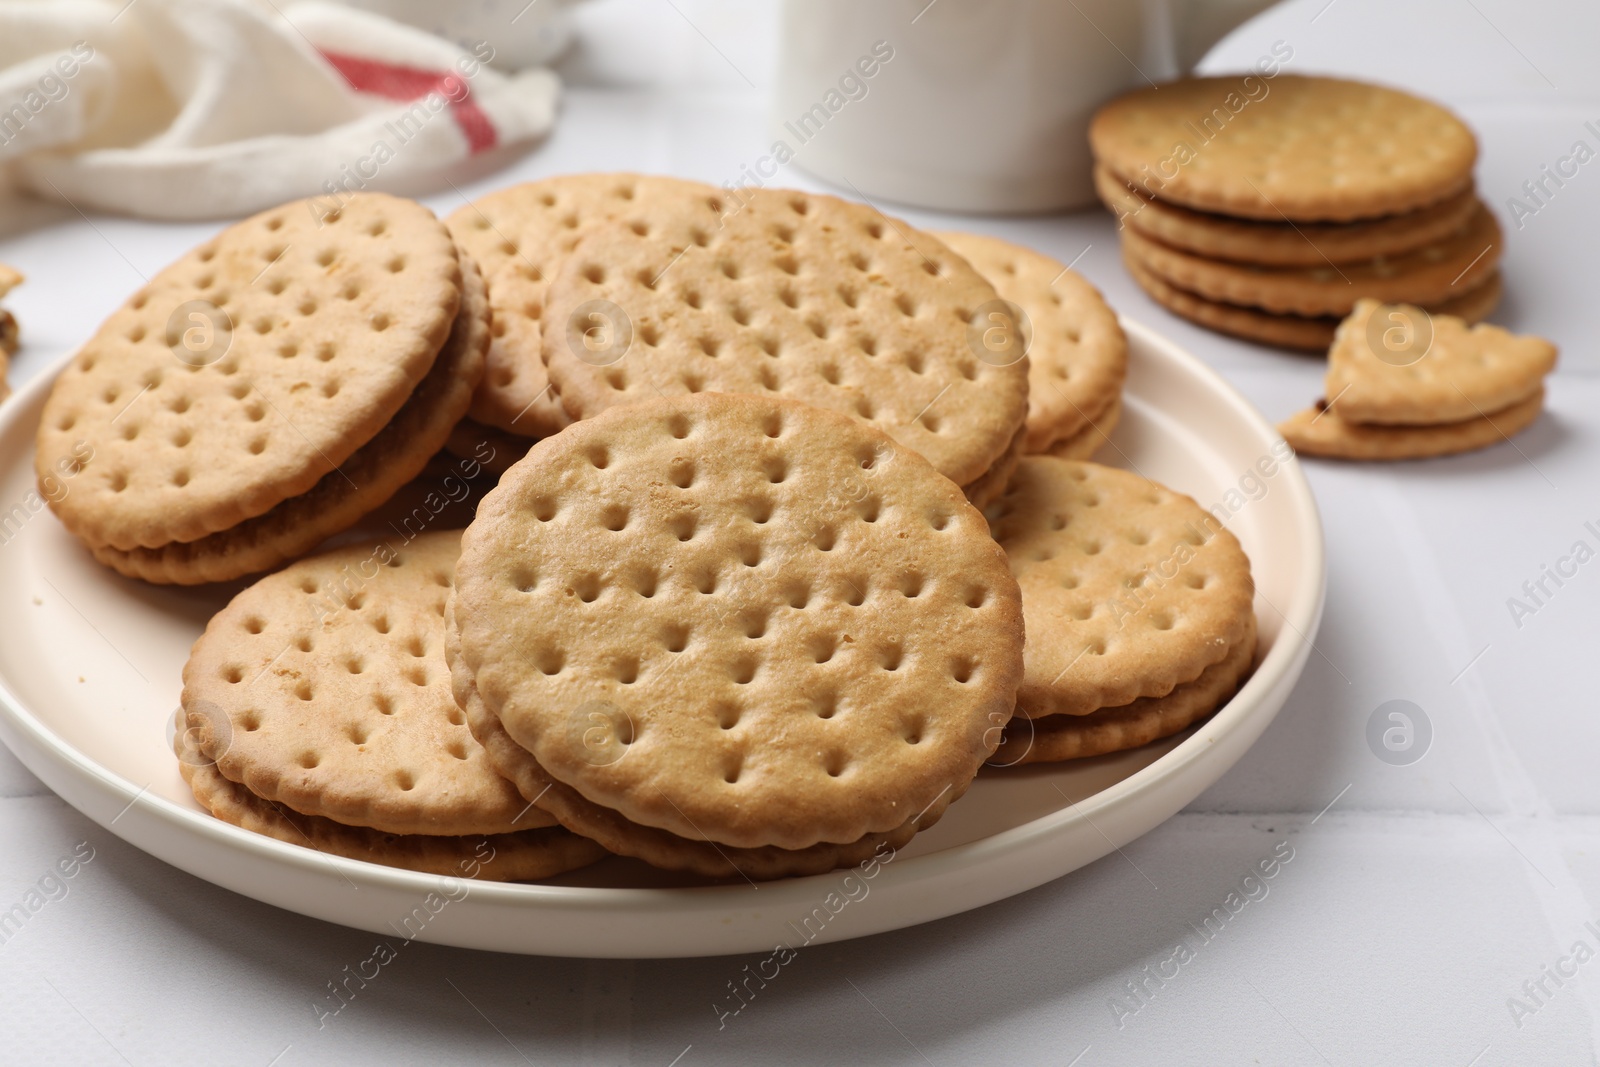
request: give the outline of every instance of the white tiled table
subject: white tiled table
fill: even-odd
[[[590,962],[499,956],[413,944],[341,1013],[316,1025],[326,983],[371,952],[373,936],[279,912],[178,873],[88,823],[0,751],[0,909],[86,840],[96,852],[69,888],[0,948],[0,1063],[548,1063],[689,1065],[709,1062],[1457,1064],[1579,1064],[1600,1055],[1600,962],[1587,963],[1515,1021],[1507,1003],[1581,941],[1600,949],[1600,822],[1600,717],[1593,713],[1600,560],[1586,565],[1518,628],[1505,603],[1531,579],[1600,521],[1600,293],[1600,163],[1593,163],[1510,238],[1502,323],[1555,337],[1564,350],[1545,418],[1513,446],[1415,466],[1310,468],[1329,534],[1331,592],[1319,647],[1289,705],[1250,755],[1183,813],[1129,848],[1061,881],[983,910],[911,930],[808,951],[721,1028],[716,1010],[746,961]],[[1600,119],[1600,9],[1586,2],[1295,0],[1235,34],[1210,57],[1215,68],[1248,62],[1279,38],[1294,44],[1296,69],[1351,72],[1412,87],[1455,104],[1483,135],[1480,186],[1505,219],[1505,199]],[[762,103],[775,45],[771,5],[704,0],[600,0],[583,10],[583,50],[564,64],[572,86],[557,134],[507,170],[462,187],[469,195],[514,179],[580,169],[635,168],[723,181],[765,150]],[[29,343],[13,374],[21,382],[74,345],[139,279],[172,258],[212,227],[150,225],[34,207],[22,221],[0,210],[0,256],[32,276],[13,299]],[[1159,328],[1221,370],[1274,419],[1319,394],[1318,363],[1228,341],[1174,320],[1143,298],[1120,269],[1110,220],[1090,215],[972,223],[1073,259],[1121,311]],[[1431,751],[1409,767],[1380,763],[1364,740],[1369,714],[1391,698],[1415,701],[1433,724]],[[1275,847],[1294,858],[1173,975],[1172,950]]]

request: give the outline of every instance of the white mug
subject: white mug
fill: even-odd
[[[575,0],[456,0],[442,3],[437,0],[340,0],[347,5],[380,14],[452,41],[469,51],[486,42],[493,50],[492,66],[513,72],[549,63],[567,47],[572,31],[568,9]]]
[[[1097,106],[1122,92],[1184,73],[1224,34],[1273,0],[879,0],[785,0],[779,65],[771,119],[774,154],[858,195],[944,210],[989,213],[1028,213],[1081,207],[1094,202],[1086,127]]]

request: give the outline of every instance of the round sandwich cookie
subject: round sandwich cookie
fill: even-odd
[[[1050,452],[1054,446],[1080,435],[1118,401],[1126,374],[1127,342],[1115,313],[1087,280],[1053,257],[994,237],[948,231],[934,235],[974,266],[995,288],[1001,298],[1019,307],[1028,331],[1029,382],[1025,453]],[[1005,326],[1007,316],[992,311],[992,322]]]
[[[927,460],[864,421],[779,397],[704,393],[611,409],[535,446],[484,500],[465,536],[451,618],[459,640],[456,693],[464,702],[474,691],[511,743],[500,746],[496,768],[524,786],[542,776],[567,788],[533,796],[576,832],[600,835],[592,805],[616,821],[715,848],[810,850],[811,870],[824,869],[869,835],[907,836],[961,793],[1000,740],[1022,673],[1022,609],[1016,584],[980,513]]]
[[[1045,456],[1024,458],[1003,498],[989,510],[994,536],[1006,552],[1021,590],[1028,637],[1025,674],[1018,694],[1017,715],[1026,718],[1065,715],[1082,716],[1149,697],[1165,697],[1254,639],[1253,584],[1248,560],[1234,535],[1190,498],[1125,470]]]
[[[1165,696],[1141,698],[1123,706],[1099,709],[1086,715],[1052,715],[1041,718],[1013,718],[989,766],[1000,767],[1092,757],[1139,747],[1178,733],[1219,709],[1239,687],[1252,666],[1255,649],[1255,621],[1252,617],[1247,635],[1222,660],[1206,668],[1194,681],[1180,684]]]
[[[444,655],[444,611],[459,550],[460,532],[426,533],[398,547],[386,541],[352,546],[296,563],[246,588],[211,620],[185,666],[182,706],[196,749],[222,776],[259,798],[303,814],[387,834],[445,836],[501,834],[553,824],[492,769],[455,703]]]
[[[180,731],[175,749],[180,761],[180,772],[199,804],[217,818],[263,836],[342,857],[451,878],[491,881],[536,881],[589,865],[605,857],[605,850],[594,841],[554,825],[505,833],[455,836],[390,834],[302,813],[260,797],[220,774],[206,758],[181,743],[184,735]]]
[[[471,728],[497,769],[508,775],[525,797],[534,798],[566,827],[609,852],[636,858],[659,868],[692,872],[710,878],[755,881],[817,874],[844,867],[853,867],[892,855],[922,829],[930,828],[966,789],[966,783],[945,792],[894,830],[867,834],[846,843],[821,842],[798,850],[771,846],[740,847],[676,835],[669,831],[632,822],[620,813],[587,800],[580,792],[553,778],[517,744],[485,706],[459,656],[459,641],[453,629],[446,645],[457,686],[456,695]],[[604,717],[589,722],[589,740],[599,752],[610,746],[615,720]]]
[[[1325,353],[1333,342],[1340,318],[1336,316],[1306,316],[1276,313],[1208,299],[1172,285],[1146,269],[1124,248],[1124,264],[1133,278],[1150,297],[1169,311],[1201,326],[1257,343]],[[1432,307],[1431,312],[1453,315],[1470,323],[1480,321],[1494,311],[1503,293],[1500,271],[1495,270],[1477,286]]]
[[[443,224],[415,201],[361,192],[331,212],[306,201],[289,203],[232,226],[162,271],[104,322],[56,382],[42,414],[35,461],[41,476],[88,449],[93,453],[71,493],[51,503],[66,527],[89,546],[129,550],[194,540],[263,514],[289,498],[308,492],[392,421],[430,369],[451,331],[461,302],[462,274],[456,248]]]
[[[1394,257],[1342,265],[1325,264],[1315,267],[1269,268],[1206,259],[1159,244],[1128,228],[1122,234],[1124,257],[1172,286],[1213,301],[1259,308],[1273,313],[1305,316],[1348,315],[1358,299],[1368,297],[1390,302],[1430,306],[1456,298],[1482,285],[1498,266],[1503,243],[1500,229],[1492,214],[1481,205],[1467,227],[1447,240]]]
[[[489,369],[471,407],[473,421],[519,436],[539,439],[557,433],[571,421],[550,384],[540,351],[548,285],[578,240],[595,226],[618,221],[649,231],[650,219],[667,214],[713,229],[727,207],[723,191],[705,184],[672,178],[626,173],[595,173],[559,176],[500,189],[454,212],[446,222],[458,242],[481,263],[488,281],[496,333],[489,353]]]
[[[1162,244],[1203,257],[1262,266],[1307,267],[1358,262],[1382,256],[1391,257],[1442,241],[1465,228],[1478,208],[1479,201],[1472,187],[1435,204],[1412,212],[1346,223],[1296,223],[1236,218],[1189,209],[1142,194],[1101,167],[1095,167],[1094,179],[1099,198],[1117,217],[1119,222]]]
[[[0,402],[10,394],[10,389],[6,379],[10,358],[15,355],[19,347],[20,339],[18,324],[10,312],[0,308]],[[24,278],[21,273],[0,262],[0,298],[4,297],[10,290],[23,282]]]
[[[786,190],[744,189],[725,193],[736,200],[715,227],[676,212],[648,218],[644,232],[623,223],[597,229],[582,238],[549,287],[547,317],[567,327],[543,333],[545,364],[563,403],[574,418],[589,418],[612,407],[668,396],[715,392],[787,397],[860,418],[922,455],[959,486],[974,483],[1003,458],[1026,419],[1029,363],[1016,330],[995,348],[987,347],[989,313],[1011,314],[987,280],[942,243],[870,208],[827,196]]]
[[[307,553],[329,537],[347,529],[385,502],[420,472],[452,435],[483,375],[489,336],[489,312],[483,281],[474,263],[462,254],[463,299],[451,333],[425,378],[390,422],[337,469],[324,475],[310,491],[288,499],[261,515],[193,541],[124,550],[106,546],[90,549],[99,561],[128,576],[168,585],[228,581],[266,570]]]
[[[1103,447],[1109,443],[1110,436],[1120,421],[1123,405],[1120,396],[1101,414],[1075,434],[1052,445],[1046,454],[1068,460],[1089,460]]]
[[[1003,492],[1024,453],[1025,439],[1025,428],[1019,428],[1006,450],[991,466],[987,471],[964,487],[964,493],[971,504],[980,509],[987,507]]]
[[[1469,188],[1478,148],[1472,132],[1448,110],[1407,93],[1378,85],[1327,77],[1283,74],[1270,79],[1236,74],[1211,77],[1192,77],[1131,92],[1104,106],[1094,117],[1088,134],[1098,164],[1149,197],[1200,211],[1276,222],[1349,221],[1425,209]]]

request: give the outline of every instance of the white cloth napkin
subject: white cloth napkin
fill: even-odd
[[[379,16],[316,0],[294,3],[232,0],[0,0],[0,163],[17,185],[45,197],[67,201],[82,211],[96,210],[163,219],[192,219],[242,215],[306,195],[340,197],[361,189],[412,192],[436,189],[469,157],[543,135],[552,124],[559,93],[558,78],[543,69],[508,75],[486,66],[494,51],[486,43],[472,50]]]

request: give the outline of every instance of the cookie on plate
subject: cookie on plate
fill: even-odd
[[[1071,437],[1055,442],[1045,454],[1068,460],[1087,460],[1093,458],[1110,440],[1110,436],[1120,421],[1123,405],[1119,397],[1101,414]]]
[[[650,219],[665,212],[714,229],[728,206],[728,195],[713,186],[680,179],[628,173],[591,173],[559,176],[502,188],[459,209],[445,220],[458,243],[480,262],[488,281],[495,333],[488,357],[488,371],[473,401],[472,420],[510,434],[537,439],[557,433],[571,421],[545,371],[540,340],[546,322],[547,290],[560,265],[580,238],[595,226],[618,221],[648,229]]]
[[[463,301],[451,333],[427,375],[392,420],[337,469],[324,475],[310,491],[287,499],[264,514],[196,540],[128,550],[105,546],[90,549],[98,560],[124,574],[159,583],[188,585],[228,580],[264,571],[309,552],[328,537],[347,529],[388,500],[400,487],[418,475],[449,437],[469,406],[475,386],[482,378],[489,335],[489,313],[483,284],[476,266],[463,255]]]
[[[555,823],[494,771],[454,701],[444,654],[444,609],[452,585],[460,534],[426,533],[397,549],[385,542],[353,546],[299,562],[246,588],[211,620],[185,666],[182,705],[185,773],[199,800],[218,816],[270,835],[358,858],[439,872],[439,864],[477,855],[484,839],[506,859],[484,877],[541,877],[598,859],[601,850],[549,830]]]
[[[588,842],[612,852],[636,858],[658,868],[693,872],[708,877],[756,881],[808,875],[860,864],[906,845],[918,831],[936,824],[957,794],[952,789],[889,831],[870,833],[844,843],[821,842],[799,850],[772,846],[741,847],[688,837],[631,821],[618,812],[587,800],[582,793],[549,775],[505,730],[497,717],[488,712],[459,656],[459,641],[447,641],[457,685],[457,696],[474,734],[489,753],[494,766],[511,777],[524,797],[534,797]],[[604,717],[588,721],[588,739],[601,751],[612,743],[619,720]]]
[[[420,203],[365,192],[350,198],[338,212],[317,217],[304,203],[284,205],[234,225],[160,272],[102,325],[58,379],[44,408],[37,441],[37,467],[45,473],[86,440],[95,457],[72,493],[51,504],[65,526],[88,545],[126,550],[198,539],[262,514],[289,498],[308,491],[387,426],[426,375],[452,329],[461,301],[461,266],[448,230]]]
[[[1193,500],[1126,470],[1044,456],[1024,458],[1005,495],[990,511],[991,525],[1021,588],[1028,638],[1017,710],[1020,717],[1085,716],[1145,698],[1164,697],[1229,657],[1254,638],[1253,585],[1249,562],[1235,536]]]
[[[570,416],[583,419],[620,405],[707,391],[791,398],[860,418],[922,455],[959,486],[973,484],[1005,456],[1026,420],[1029,364],[1020,344],[992,352],[981,344],[986,311],[1005,308],[993,289],[969,264],[938,241],[866,206],[796,190],[746,189],[716,227],[681,211],[644,215],[642,228],[620,223],[597,228],[580,239],[548,288],[546,315],[568,329],[542,333],[546,368]],[[606,342],[590,348],[590,330],[600,331]]]
[[[200,805],[219,819],[261,835],[333,855],[450,878],[495,881],[535,881],[589,865],[604,857],[604,850],[593,841],[554,826],[489,835],[446,836],[390,834],[301,813],[259,797],[220,774],[210,762],[180,742],[174,749],[180,760],[180,773]]]
[[[653,863],[750,878],[823,871],[879,841],[903,841],[960,796],[999,741],[1022,671],[1022,615],[1016,584],[980,513],[920,455],[863,421],[784,398],[706,393],[610,409],[536,445],[484,500],[464,538],[452,615],[456,699],[469,711],[482,702],[474,730],[501,772],[571,829]]]
[[[1046,452],[1087,430],[1118,402],[1126,375],[1127,341],[1115,313],[1087,280],[1050,256],[994,237],[960,232],[942,232],[934,235],[974,266],[995,288],[1001,298],[1020,307],[1028,330],[1029,382],[1025,453]],[[1010,318],[993,311],[990,320],[1005,330]]]
[[[1041,718],[1014,717],[989,765],[1001,767],[1093,757],[1143,746],[1178,733],[1209,715],[1225,704],[1249,673],[1255,650],[1255,622],[1252,616],[1248,634],[1224,659],[1206,668],[1195,681],[1183,683],[1164,696],[1141,698],[1119,707],[1104,708],[1086,715],[1052,715]]]
[[[19,346],[19,332],[16,320],[10,312],[0,309],[0,400],[4,400],[10,391],[6,378],[10,358],[14,356]],[[0,299],[23,281],[23,275],[10,267],[0,263]]]
[[[445,444],[446,451],[462,459],[476,459],[495,475],[503,474],[510,466],[525,455],[532,443],[532,438],[514,435],[468,418],[458,423]]]

